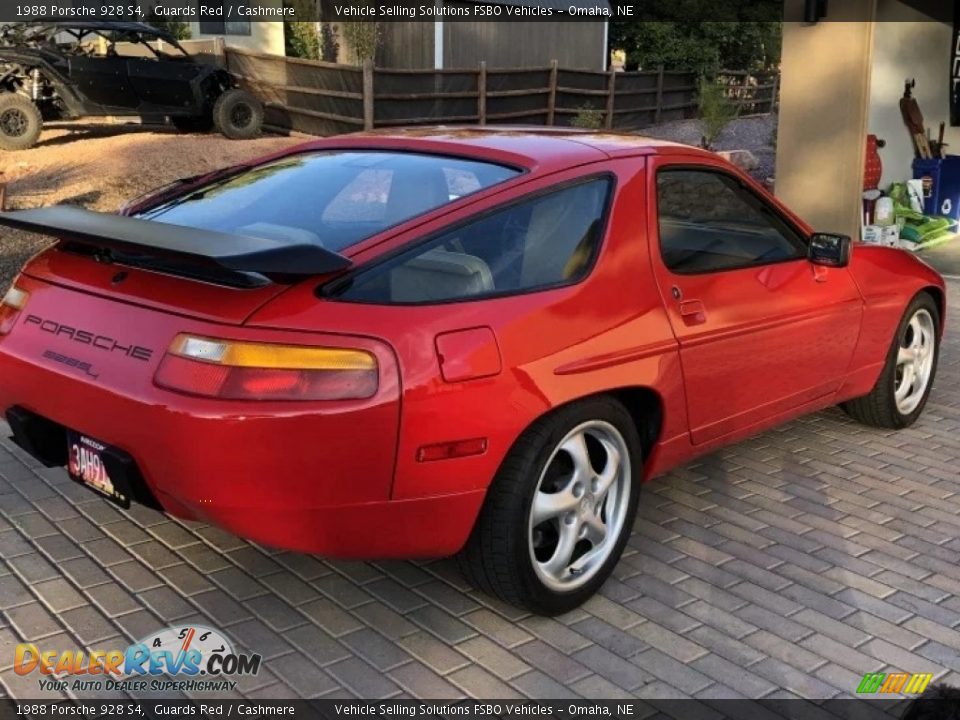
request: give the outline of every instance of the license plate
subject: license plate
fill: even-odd
[[[112,478],[108,468],[109,462],[105,460],[110,450],[106,444],[81,434],[67,430],[68,472],[72,479],[103,495],[124,508],[129,508],[130,502],[129,491],[123,478],[117,473]]]

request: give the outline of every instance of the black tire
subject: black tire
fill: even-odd
[[[264,111],[261,102],[250,93],[241,89],[229,89],[220,95],[213,107],[213,119],[215,127],[226,137],[232,139],[250,139],[259,135],[261,131],[264,117]]]
[[[520,436],[505,458],[489,490],[483,507],[465,547],[458,556],[458,563],[464,575],[474,586],[509,603],[527,608],[539,614],[554,615],[573,610],[596,592],[609,576],[619,559],[630,536],[637,508],[642,474],[642,455],[640,438],[632,417],[620,402],[610,397],[599,396],[565,406],[537,421]],[[531,528],[530,514],[541,479],[548,470],[547,464],[567,434],[590,422],[606,423],[616,429],[625,443],[629,465],[629,492],[622,495],[626,503],[626,514],[617,536],[612,536],[612,550],[583,585],[566,591],[546,586],[534,566],[532,539],[544,525]]]
[[[937,303],[929,293],[921,292],[909,304],[900,322],[888,353],[885,365],[876,384],[869,394],[841,404],[842,409],[850,416],[861,423],[879,428],[900,429],[912,425],[921,415],[926,404],[935,378],[938,360],[940,339],[940,311]],[[897,357],[900,349],[911,334],[910,321],[919,311],[925,311],[932,319],[934,328],[932,362],[929,378],[919,403],[912,411],[905,413],[899,409],[895,395],[897,380]]]
[[[212,115],[204,115],[202,116],[174,116],[170,118],[172,125],[178,130],[185,133],[203,133],[208,132],[213,129],[214,124]]]
[[[29,98],[13,93],[0,93],[0,149],[8,151],[25,150],[35,145],[41,133],[43,121],[39,109]]]

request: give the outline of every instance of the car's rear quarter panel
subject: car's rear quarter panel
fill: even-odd
[[[572,400],[613,389],[647,387],[661,396],[664,413],[661,436],[670,437],[686,433],[682,380],[675,342],[652,276],[646,239],[643,157],[594,164],[525,185],[524,192],[547,187],[571,178],[609,171],[617,177],[616,195],[600,255],[588,279],[572,286],[493,299],[418,306],[369,305],[331,300],[318,303],[313,285],[299,286],[272,302],[251,319],[251,325],[313,327],[336,332],[363,332],[388,342],[397,353],[402,379],[402,416],[393,497],[399,499],[486,488],[517,437],[539,417]],[[452,383],[443,380],[434,339],[442,333],[473,327],[491,327],[502,359],[502,371],[494,376]],[[487,438],[489,447],[484,455],[431,462],[417,462],[417,450],[426,445],[471,438]],[[398,247],[460,218],[453,215],[390,242]],[[499,195],[484,205],[494,207],[507,199]]]
[[[314,333],[255,330],[174,315],[131,304],[118,303],[22,275],[16,285],[31,294],[26,311],[11,334],[0,339],[0,407],[19,405],[65,426],[121,448],[136,458],[150,487],[166,506],[202,518],[206,507],[333,505],[388,499],[399,416],[399,382],[395,356],[387,345],[368,338],[347,338]],[[286,403],[224,401],[186,396],[158,389],[152,382],[156,369],[174,336],[184,332],[202,336],[293,344],[359,347],[375,354],[381,369],[381,386],[373,398],[360,401]],[[133,343],[151,349],[150,359],[142,360],[77,342],[57,329],[67,326],[109,338],[125,346]],[[43,356],[48,351],[88,361],[95,376]],[[43,319],[44,323],[26,322],[29,316]]]

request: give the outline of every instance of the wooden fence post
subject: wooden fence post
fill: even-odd
[[[363,101],[363,118],[365,131],[374,129],[374,64],[373,60],[368,58],[363,61],[363,83],[362,87]]]
[[[663,98],[664,80],[664,66],[660,65],[658,68],[656,92],[656,100],[654,124],[658,124],[661,122]]]
[[[607,92],[605,118],[605,128],[608,130],[612,129],[613,125],[615,94],[616,71],[611,68],[608,72]]]
[[[487,74],[486,61],[480,61],[478,70],[477,91],[478,93],[477,106],[479,125],[486,125],[486,111]]]
[[[776,110],[779,89],[780,73],[776,72],[773,76],[769,112],[772,113]]]
[[[547,125],[552,126],[555,124],[556,95],[558,82],[558,61],[554,59],[550,63],[549,86],[547,109]]]

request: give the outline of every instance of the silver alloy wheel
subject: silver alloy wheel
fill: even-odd
[[[624,528],[629,502],[632,481],[629,451],[623,435],[609,422],[594,420],[580,424],[569,432],[554,449],[547,461],[538,482],[528,520],[528,543],[530,556],[537,576],[549,589],[559,592],[572,591],[589,581],[600,569],[613,551]]]
[[[936,331],[933,319],[929,311],[924,308],[919,308],[910,319],[904,337],[900,337],[894,377],[894,395],[898,411],[904,415],[908,415],[916,409],[924,396],[932,375],[936,338]]]

